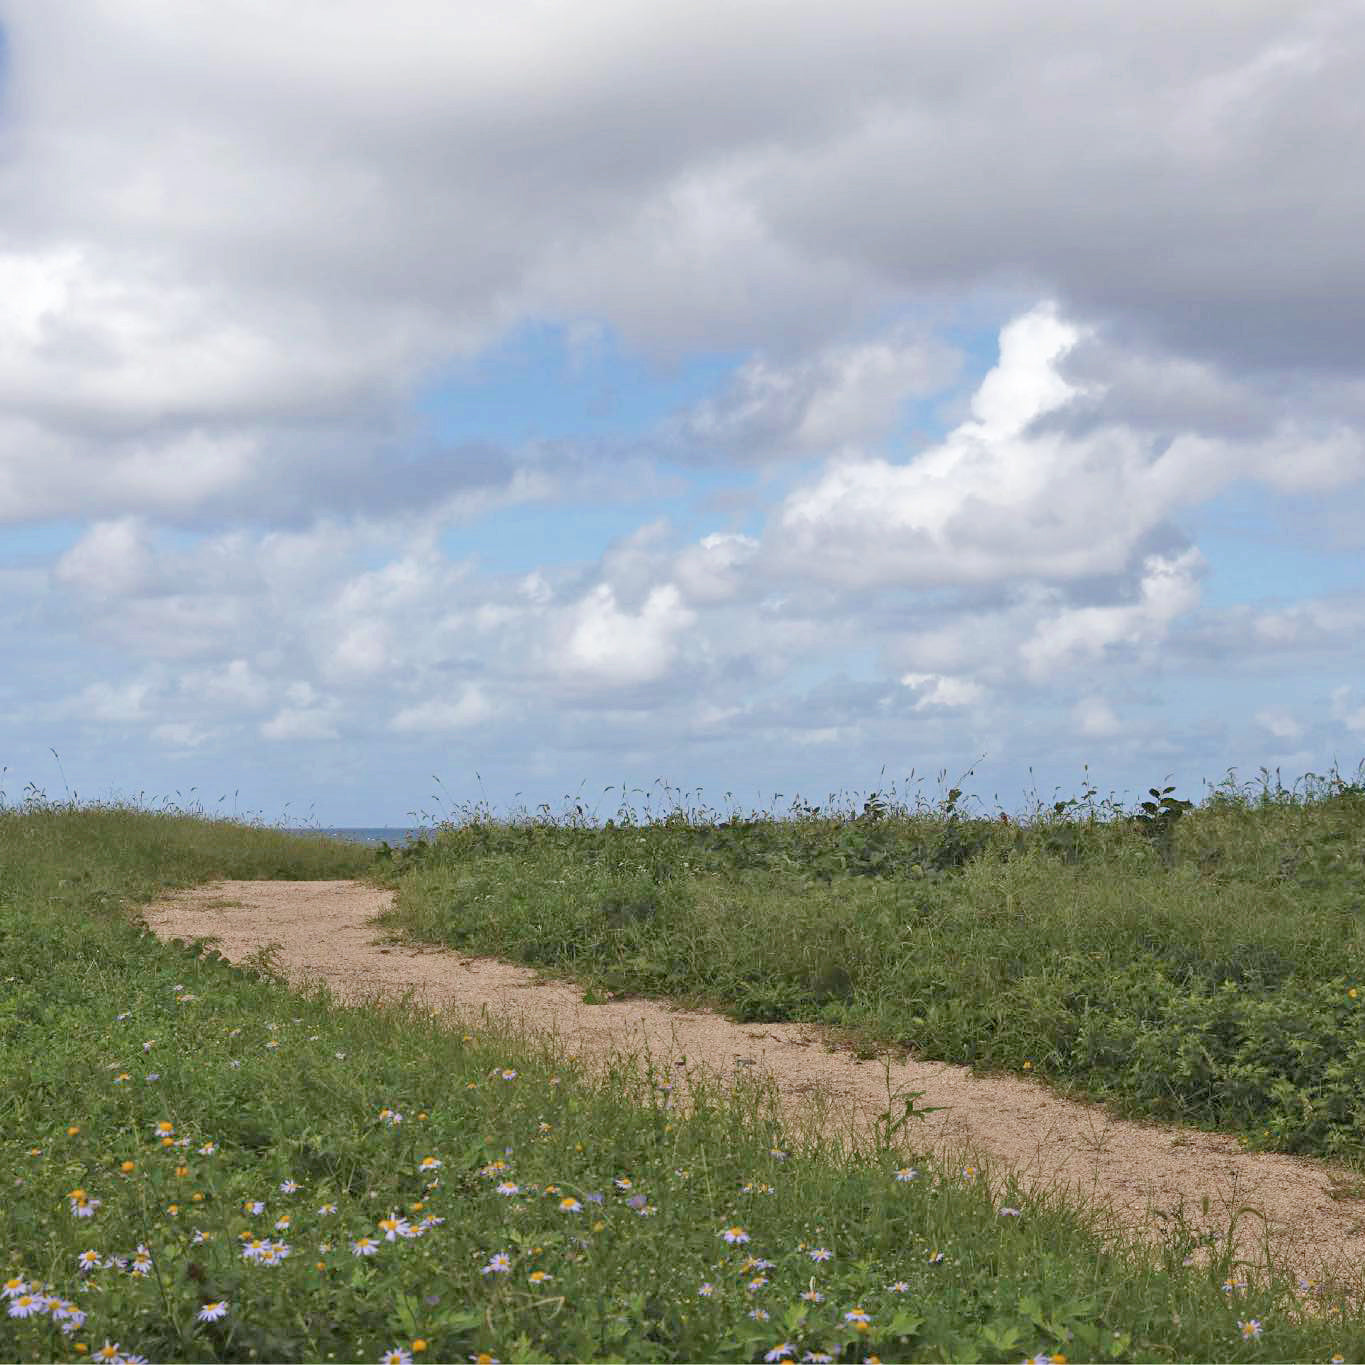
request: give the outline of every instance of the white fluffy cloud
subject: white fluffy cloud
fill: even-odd
[[[249,761],[332,785],[392,754],[486,746],[539,773],[583,755],[680,756],[679,738],[759,772],[796,744],[870,758],[876,746],[1040,743],[1202,756],[1224,753],[1228,707],[1173,724],[1143,687],[1164,668],[1240,679],[1246,732],[1304,746],[1359,728],[1356,704],[1331,690],[1365,638],[1353,585],[1300,600],[1208,607],[1200,592],[1217,550],[1187,528],[1189,511],[1244,483],[1320,506],[1349,542],[1365,472],[1365,298],[1358,184],[1339,170],[1365,152],[1358,88],[1365,17],[1354,3],[1236,4],[1212,26],[1183,0],[1003,11],[862,1],[723,7],[702,24],[682,0],[509,3],[480,13],[414,0],[401,20],[363,0],[185,6],[138,0],[31,6],[0,2],[7,60],[0,213],[0,523],[39,548],[0,553],[6,677],[0,684],[10,734],[61,721],[83,737],[127,733],[178,755]],[[533,440],[500,444],[476,428],[439,440],[413,399],[440,375],[469,375],[523,324],[560,329],[574,372],[610,382],[615,351],[670,372],[697,352],[735,355],[730,377],[583,437],[563,393],[540,404],[540,374],[521,381]],[[651,499],[636,528],[570,559],[549,530],[507,574],[450,553],[453,534],[517,505],[554,511]],[[1317,693],[1266,704],[1273,680],[1311,653]],[[962,371],[1001,320],[999,361],[968,393]],[[691,477],[710,486],[705,513],[681,505]]]

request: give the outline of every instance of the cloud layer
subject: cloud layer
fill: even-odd
[[[981,5],[730,5],[707,18],[682,3],[513,3],[476,15],[416,0],[392,12],[355,0],[183,7],[152,0],[97,0],[80,11],[0,3],[0,538],[0,632],[26,669],[0,683],[0,737],[23,764],[50,745],[83,755],[95,785],[230,769],[262,793],[335,792],[333,818],[390,818],[436,752],[497,773],[503,794],[649,764],[672,780],[791,785],[868,780],[884,762],[963,765],[987,750],[1010,785],[1090,759],[1140,783],[1153,761],[1213,779],[1230,763],[1352,761],[1360,738],[1358,576],[1277,601],[1219,578],[1238,529],[1213,514],[1247,488],[1285,510],[1271,530],[1293,554],[1360,549],[1365,473],[1365,271],[1358,245],[1365,110],[1355,75],[1365,54],[1365,12],[1357,3],[1039,6],[1017,14]],[[602,339],[666,377],[702,357],[715,372],[692,396],[647,410],[619,398],[623,371]],[[560,338],[563,371],[501,375],[498,347],[529,326]],[[516,568],[493,570],[455,546],[475,528],[491,543],[511,509],[541,516],[542,534],[504,547]],[[587,508],[617,507],[623,529],[584,555],[554,553]],[[563,413],[614,402],[620,415],[605,436]],[[502,384],[501,408],[461,407]]]

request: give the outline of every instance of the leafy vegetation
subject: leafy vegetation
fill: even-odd
[[[1094,850],[1158,884],[1198,857],[1201,811],[1174,817],[1173,863],[1143,828],[1086,831],[1069,860],[1066,827],[1023,830],[948,816],[902,837],[888,815],[803,830],[770,823],[700,835],[682,822],[608,831],[449,827],[415,851],[387,853],[169,811],[30,802],[0,811],[0,1057],[8,1087],[0,1132],[1,1358],[17,1360],[979,1360],[1249,1360],[1365,1358],[1365,1319],[1342,1297],[1246,1272],[1222,1243],[1197,1257],[1198,1237],[1177,1225],[1161,1247],[1116,1239],[1097,1212],[1013,1188],[1006,1174],[936,1163],[915,1151],[914,1097],[891,1096],[875,1142],[859,1151],[785,1132],[773,1095],[749,1083],[721,1091],[692,1075],[686,1114],[650,1058],[622,1056],[604,1077],[585,1075],[547,1044],[484,1021],[461,1027],[405,1004],[339,1009],[323,991],[290,992],[264,973],[231,966],[204,945],[161,945],[137,923],[136,906],[166,889],[212,878],[382,876],[399,885],[403,907],[461,908],[486,943],[497,924],[479,897],[495,896],[518,927],[499,947],[596,981],[645,970],[666,940],[675,966],[691,970],[727,934],[751,1010],[777,1008],[754,972],[782,965],[757,920],[778,909],[819,940],[793,980],[854,1017],[875,952],[864,946],[879,895],[906,887],[938,916],[966,886],[981,906],[1002,886],[1037,910],[1045,880],[1076,898]],[[1269,830],[1282,844],[1256,856],[1298,885],[1338,886],[1338,861],[1355,855],[1352,796],[1292,824],[1223,828],[1219,874],[1232,886]],[[1186,978],[1208,982],[1215,1003],[1254,977],[1212,973],[1203,930],[1180,921]],[[1284,978],[1347,948],[1310,915],[1284,953]],[[1224,1003],[1221,1027],[1236,1046],[1244,1017]],[[1218,960],[1247,966],[1242,934]],[[946,976],[933,1003],[945,1007],[959,978]],[[996,939],[1018,908],[996,909]]]
[[[1038,1074],[1123,1110],[1240,1133],[1250,1146],[1355,1158],[1365,1155],[1365,1006],[1358,966],[1365,958],[1365,787],[1336,780],[1301,799],[1265,784],[1259,798],[1221,788],[1200,808],[1156,787],[1136,811],[1059,801],[1027,822],[963,817],[955,787],[939,812],[892,810],[876,795],[855,815],[802,809],[796,819],[696,821],[680,809],[647,826],[609,821],[603,830],[545,823],[447,822],[436,837],[390,864],[399,895],[389,923],[404,935],[511,958],[581,981],[595,991],[678,996],[711,1004],[742,1020],[817,1020],[846,1028],[872,1045],[911,1047],[921,1057]]]

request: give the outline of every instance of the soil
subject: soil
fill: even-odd
[[[412,994],[414,1003],[453,1012],[452,1023],[468,1028],[483,1011],[532,1034],[556,1036],[570,1055],[589,1066],[645,1051],[660,1070],[672,1067],[683,1085],[688,1074],[770,1081],[795,1129],[814,1119],[853,1143],[869,1138],[891,1095],[923,1092],[914,1105],[938,1111],[907,1123],[899,1142],[951,1164],[975,1164],[998,1189],[1009,1172],[1034,1195],[1053,1189],[1081,1198],[1116,1231],[1161,1237],[1179,1210],[1190,1225],[1233,1240],[1250,1267],[1265,1265],[1266,1254],[1304,1280],[1341,1287],[1361,1302],[1360,1262],[1365,1248],[1365,1191],[1358,1173],[1325,1160],[1244,1151],[1234,1137],[1187,1127],[1119,1119],[1098,1105],[1064,1097],[1041,1081],[1015,1076],[973,1075],[968,1068],[902,1055],[863,1060],[828,1031],[806,1024],[739,1024],[714,1013],[634,997],[586,1004],[582,987],[543,979],[530,968],[439,948],[397,944],[372,922],[391,905],[392,893],[361,882],[231,881],[192,888],[143,911],[147,924],[162,940],[207,940],[234,963],[273,944],[277,969],[292,984],[324,982],[339,1002],[353,1005]],[[1235,1211],[1249,1207],[1259,1212],[1234,1221]],[[904,1113],[903,1098],[890,1105],[896,1117]]]

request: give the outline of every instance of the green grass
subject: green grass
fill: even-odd
[[[872,1046],[912,1047],[919,1057],[1038,1075],[1121,1111],[1239,1133],[1249,1146],[1361,1161],[1365,1151],[1365,788],[1338,782],[1306,797],[1218,791],[1200,808],[1158,792],[1132,815],[1065,802],[1021,825],[961,816],[954,791],[941,812],[891,811],[874,797],[858,815],[698,823],[681,811],[643,827],[449,824],[429,843],[399,860],[392,929],[408,937],[516,959],[605,992],[676,996],[713,1005],[741,1020],[823,1020]]]
[[[762,1360],[786,1342],[795,1358],[824,1351],[840,1359],[993,1360],[1056,1352],[1075,1360],[1365,1359],[1365,1320],[1342,1299],[1320,1293],[1309,1313],[1288,1277],[1260,1281],[1237,1266],[1225,1244],[1191,1267],[1198,1238],[1177,1227],[1162,1247],[1117,1239],[1095,1211],[1021,1193],[994,1172],[939,1167],[913,1150],[913,1132],[859,1152],[784,1132],[772,1094],[747,1086],[721,1091],[689,1076],[696,1105],[683,1117],[648,1058],[622,1057],[605,1077],[582,1074],[550,1047],[484,1022],[466,1033],[408,1005],[339,1009],[321,991],[301,994],[204,950],[157,943],[129,911],[164,889],[216,877],[350,877],[375,864],[366,850],[229,823],[121,808],[28,807],[0,811],[0,1064],[8,1086],[0,1113],[0,1225],[9,1313],[0,1317],[0,1359],[374,1360],[399,1349],[420,1360]],[[594,876],[617,897],[580,917],[609,946],[647,921],[666,928],[669,909],[640,910],[641,870],[594,867],[590,850],[615,847],[649,866],[635,830],[601,839],[486,827],[471,836],[447,832],[425,851],[378,865],[410,904],[435,904],[434,886],[474,875],[511,907],[535,890],[538,870],[566,882],[543,919],[550,948]],[[648,887],[715,888],[729,876],[744,916],[797,906],[812,931],[875,883],[853,868],[803,890],[791,864],[783,872],[791,901],[775,901],[762,867],[648,881]],[[928,856],[915,890],[945,892],[976,873],[949,858],[939,878]],[[732,851],[673,825],[667,836],[722,864]],[[825,935],[854,949],[867,925],[845,914]],[[767,830],[741,840],[746,857],[789,836]],[[761,933],[744,928],[731,947],[759,961]],[[222,1302],[223,1317],[200,1322],[203,1306]],[[354,1254],[362,1237],[377,1242],[375,1255]],[[504,895],[494,870],[521,890]]]

